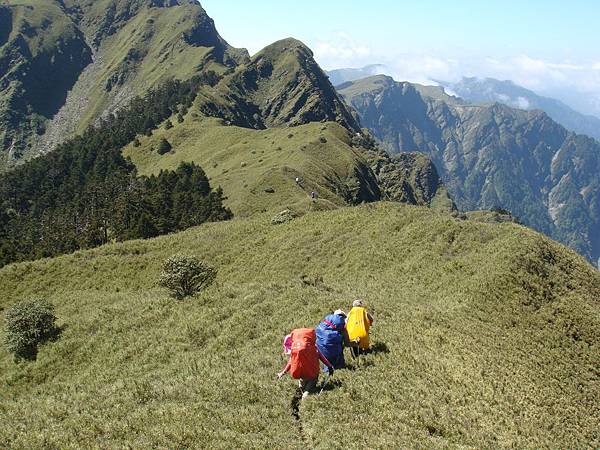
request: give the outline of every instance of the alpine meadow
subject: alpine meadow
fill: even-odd
[[[398,449],[600,449],[600,146],[594,117],[514,83],[474,77],[467,70],[454,80],[429,73],[430,85],[380,74],[388,67],[367,51],[337,49],[310,36],[328,33],[320,19],[302,26],[314,51],[298,39],[284,36],[254,53],[230,46],[197,0],[0,0],[0,448],[13,449]],[[213,6],[225,29],[246,32],[250,45],[303,19],[265,4]],[[344,24],[330,11],[352,9],[338,0],[321,7],[334,27],[353,27],[355,11]],[[250,24],[259,11],[273,28],[238,24],[245,13]],[[422,6],[414,6],[397,20],[409,22]],[[365,55],[349,62],[360,69],[337,67],[353,54]],[[385,7],[374,6],[384,24]],[[532,107],[519,110],[525,97]]]

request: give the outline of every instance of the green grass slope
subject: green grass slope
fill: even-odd
[[[86,129],[100,118],[125,106],[135,95],[142,95],[169,78],[185,80],[208,70],[222,73],[248,59],[247,51],[230,47],[217,33],[214,23],[197,1],[189,0],[158,1],[150,0],[105,0],[99,1],[77,0],[57,1],[9,0],[0,6],[0,25],[10,25],[11,33],[0,33],[0,170],[6,169],[23,158],[27,159],[53,150],[56,145]]]
[[[142,175],[158,174],[159,170],[174,169],[182,162],[195,162],[203,168],[209,177],[213,186],[222,186],[228,199],[227,204],[235,214],[245,216],[253,213],[266,211],[277,212],[287,208],[300,211],[317,208],[329,209],[363,200],[373,200],[378,198],[379,190],[363,156],[357,149],[352,148],[348,131],[336,123],[311,123],[291,128],[275,128],[260,130],[225,125],[222,120],[204,117],[192,111],[185,118],[184,122],[179,125],[173,117],[174,127],[168,130],[163,126],[155,131],[151,137],[140,137],[140,147],[131,144],[124,149],[124,155],[131,158]],[[165,137],[174,149],[166,155],[159,155],[157,151],[159,143]],[[319,201],[314,203],[309,199],[312,191],[317,192]],[[295,182],[296,176],[301,179],[300,185]],[[266,193],[265,189],[274,190]]]
[[[8,164],[22,157],[28,150],[37,134],[43,133],[45,122],[55,114],[64,102],[68,92],[76,81],[80,72],[91,60],[91,53],[87,47],[83,36],[58,2],[51,0],[42,2],[31,0],[7,0],[0,3],[0,87],[0,171]]]
[[[270,225],[270,214],[204,226],[154,240],[129,242],[49,260],[7,266],[0,271],[0,308],[5,308],[21,298],[46,297],[54,303],[64,329],[60,340],[42,347],[36,363],[15,365],[4,349],[0,349],[0,448],[497,448],[579,448],[600,446],[600,391],[600,275],[578,255],[530,230],[515,224],[487,224],[458,220],[430,209],[383,203],[311,213],[280,226]],[[304,401],[295,420],[290,407],[295,385],[289,378],[276,383],[275,374],[283,365],[280,340],[292,327],[315,326],[327,311],[348,305],[356,296],[365,298],[375,317],[372,339],[377,350],[347,370],[336,371],[334,388]],[[178,251],[192,252],[219,269],[216,283],[203,294],[182,302],[171,301],[155,284],[162,260]]]

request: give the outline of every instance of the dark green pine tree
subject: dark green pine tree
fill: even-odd
[[[135,228],[135,236],[139,238],[146,239],[158,236],[159,233],[149,213],[145,211],[139,216]]]

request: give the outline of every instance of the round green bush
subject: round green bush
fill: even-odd
[[[276,225],[282,224],[290,221],[296,218],[297,216],[295,213],[290,210],[283,210],[274,216],[271,220],[271,224]]]
[[[53,305],[45,300],[30,300],[19,302],[11,306],[7,311],[5,315],[5,343],[9,351],[13,353],[16,359],[35,360],[38,352],[38,346],[42,344],[56,335],[58,330],[55,324],[56,318]]]
[[[159,143],[157,151],[159,155],[163,155],[170,152],[172,149],[172,147],[168,140],[162,138]]]
[[[205,264],[196,257],[192,256],[179,254],[169,258],[164,262],[161,274],[159,280],[159,285],[168,289],[171,296],[177,299],[181,299],[196,294],[213,282],[216,276],[216,269]]]

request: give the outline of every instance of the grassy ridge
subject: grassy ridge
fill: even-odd
[[[12,26],[8,37],[0,32],[0,71],[6,85],[0,97],[0,155],[0,170],[4,170],[22,158],[27,159],[52,150],[61,142],[83,132],[101,117],[121,109],[136,95],[143,95],[150,89],[171,78],[186,80],[207,70],[223,73],[248,58],[247,51],[231,48],[218,34],[212,21],[197,1],[150,2],[143,0],[107,1],[70,0],[62,1],[7,0],[0,6],[3,26]]]
[[[91,101],[83,116],[79,118],[77,133],[81,133],[91,124],[108,108],[115,109],[115,105],[122,106],[135,95],[142,95],[149,89],[159,85],[161,81],[171,78],[186,80],[204,69],[222,72],[226,67],[213,60],[211,47],[195,46],[189,45],[183,41],[182,35],[195,25],[201,14],[197,7],[185,6],[167,8],[143,8],[114,35],[105,39],[99,51],[101,64],[95,76],[94,84],[91,91],[86,93]],[[107,92],[106,82],[113,76],[124,86],[115,85],[111,92]]]
[[[227,206],[231,208],[235,215],[248,215],[255,212],[268,211],[276,212],[286,208],[304,210],[314,207],[309,200],[310,192],[317,191],[320,201],[316,207],[329,209],[346,204],[342,194],[358,186],[355,171],[366,165],[364,158],[359,152],[351,148],[348,132],[336,123],[313,123],[291,128],[278,128],[259,130],[224,125],[220,119],[204,118],[191,111],[182,124],[177,124],[174,118],[170,119],[177,125],[167,131],[162,127],[156,130],[151,137],[140,137],[141,147],[135,147],[132,143],[123,150],[124,156],[131,158],[142,175],[157,174],[161,170],[174,169],[183,161],[192,161],[200,165],[211,179],[211,186],[222,186],[229,199]],[[160,156],[156,150],[161,138],[166,138],[173,147],[173,152]],[[295,183],[296,175],[302,179],[301,186]],[[273,187],[274,193],[266,193],[265,188]],[[372,189],[376,186],[365,186]]]
[[[280,227],[269,225],[270,215],[208,225],[148,241],[134,241],[53,259],[8,266],[0,271],[0,304],[3,309],[21,297],[45,296],[55,303],[64,328],[61,340],[42,348],[37,363],[17,366],[3,348],[0,352],[0,446],[12,448],[172,447],[264,448],[266,442],[275,448],[446,447],[598,447],[600,340],[600,277],[581,257],[534,232],[514,224],[485,224],[459,220],[432,210],[384,203],[308,214]],[[364,296],[375,316],[374,341],[379,351],[364,358],[358,368],[337,371],[335,389],[302,402],[299,423],[291,416],[292,381],[274,382],[274,375],[284,362],[280,354],[280,338],[293,327],[314,326],[326,312]],[[177,251],[193,252],[219,269],[217,283],[199,297],[177,304],[154,286],[161,261]]]

